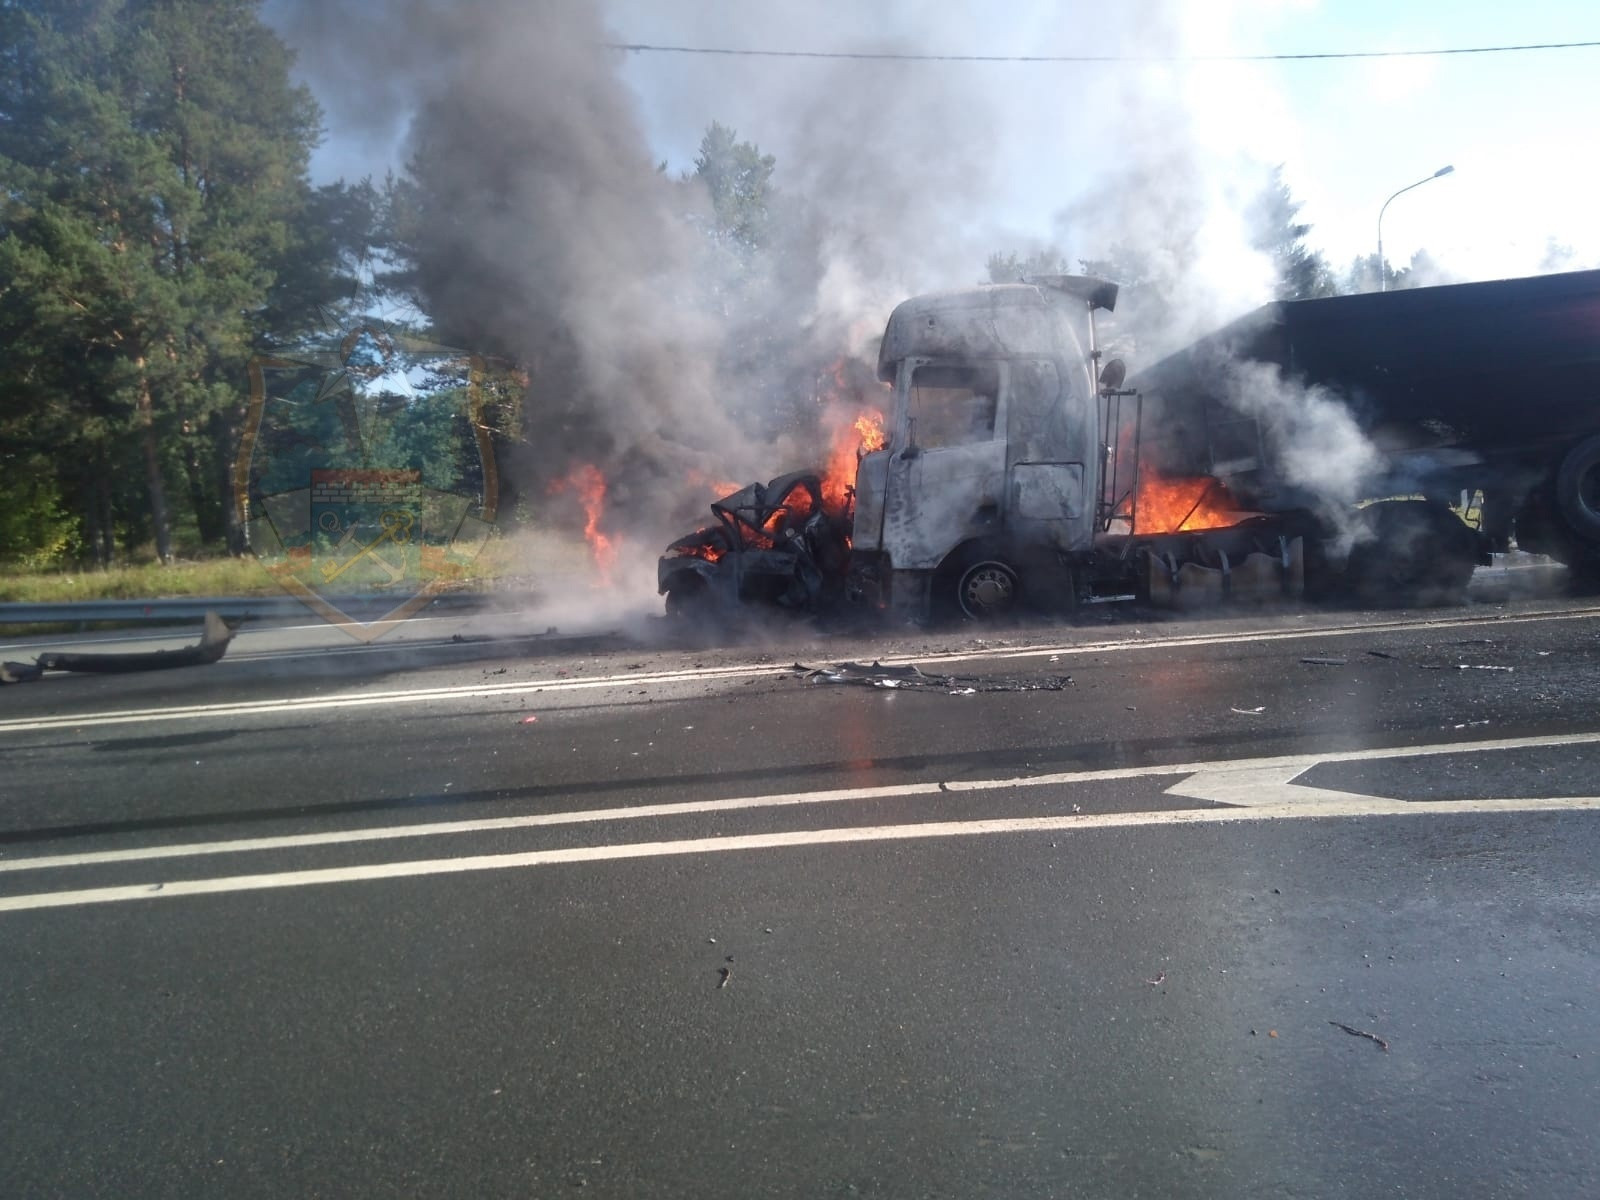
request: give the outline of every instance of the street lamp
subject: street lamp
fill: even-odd
[[[1377,266],[1380,279],[1380,291],[1386,291],[1386,274],[1384,264],[1382,233],[1383,216],[1389,204],[1400,195],[1432,180],[1452,173],[1454,169],[1452,165],[1446,165],[1429,176],[1398,190],[1388,198],[1380,209],[1377,228],[1377,243],[1378,255]]]

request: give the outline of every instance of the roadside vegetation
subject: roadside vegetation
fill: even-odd
[[[44,566],[12,566],[0,570],[0,603],[64,603],[101,600],[156,599],[202,596],[244,596],[281,594],[282,588],[254,557],[217,556],[176,557],[166,565],[156,560],[153,547],[145,547],[139,560],[109,568],[68,569]],[[537,591],[542,579],[589,579],[591,570],[588,548],[559,534],[525,528],[503,536],[494,536],[449,586],[458,590],[495,591]]]

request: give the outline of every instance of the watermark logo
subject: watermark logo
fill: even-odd
[[[492,531],[499,491],[492,445],[485,420],[486,364],[479,357],[365,323],[332,344],[250,361],[250,404],[234,473],[234,497],[250,548],[278,582],[320,615],[362,641],[372,641],[411,616],[462,576]]]

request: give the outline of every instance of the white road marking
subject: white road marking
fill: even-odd
[[[1165,794],[1226,804],[1237,807],[1257,807],[1287,803],[1311,804],[1346,803],[1371,799],[1360,794],[1299,784],[1294,779],[1308,768],[1300,764],[1271,766],[1218,767],[1199,772],[1166,789]]]
[[[1498,798],[1455,802],[1439,807],[1379,799],[1336,800],[1317,804],[1277,804],[1246,807],[977,820],[814,830],[542,850],[518,853],[360,865],[278,873],[158,882],[23,895],[0,898],[0,912],[7,912],[248,891],[276,890],[322,885],[566,864],[825,845],[1047,832],[1062,834],[1108,828],[1218,824],[1279,819],[1392,816],[1447,813],[1519,813],[1600,810],[1600,796],[1538,799]]]
[[[770,665],[757,668],[744,666],[650,673],[640,672],[588,679],[544,678],[501,684],[463,685],[388,692],[350,693],[328,697],[311,696],[139,710],[115,711],[0,721],[0,733],[68,728],[76,729],[133,723],[227,716],[231,717],[459,699],[480,698],[538,692],[554,692],[655,683],[744,677],[755,674],[776,672],[780,668]]]
[[[651,672],[633,672],[587,678],[545,677],[505,683],[456,685],[380,692],[352,692],[323,697],[313,696],[144,709],[108,711],[0,720],[0,733],[89,728],[136,723],[230,717],[476,699],[541,692],[550,693],[699,681],[723,681],[777,674],[787,669],[779,664],[747,664]],[[1588,608],[1580,610],[1552,610],[1506,616],[1388,621],[1377,623],[1148,638],[1127,638],[1088,643],[1030,647],[1001,646],[928,654],[880,657],[884,666],[1085,655],[1377,634],[1418,629],[1443,630],[1491,625],[1497,627],[1543,621],[1593,619],[1600,609]]]
[[[1166,789],[1167,794],[1238,806],[1265,807],[1273,805],[1368,801],[1373,798],[1294,784],[1293,779],[1316,764],[1600,744],[1600,732],[1336,751],[1324,753],[1064,772],[993,779],[937,781],[654,804],[289,835],[152,846],[0,860],[0,874],[86,866],[545,827],[885,799],[937,794],[1001,791],[1183,775],[1183,780]],[[1462,801],[1439,802],[1454,808]]]

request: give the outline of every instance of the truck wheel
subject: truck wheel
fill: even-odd
[[[1555,495],[1560,512],[1574,532],[1587,541],[1600,541],[1600,434],[1589,438],[1575,446],[1564,458],[1556,476]]]
[[[1016,611],[1020,588],[1016,572],[1005,563],[994,559],[982,559],[971,564],[960,573],[956,594],[957,601],[963,613],[973,620],[991,621],[1012,615]]]

